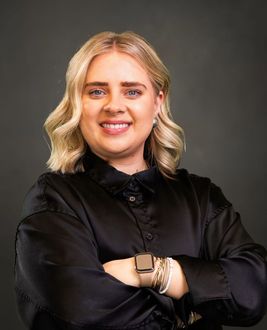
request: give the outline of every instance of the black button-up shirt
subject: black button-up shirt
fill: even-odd
[[[209,179],[190,174],[185,169],[178,170],[175,180],[165,179],[155,166],[145,171],[130,175],[120,172],[92,153],[87,153],[84,159],[85,172],[72,174],[48,173],[42,174],[26,196],[21,222],[17,229],[15,275],[17,299],[21,317],[30,329],[140,329],[174,329],[183,323],[193,329],[221,329],[221,324],[236,325],[250,325],[256,323],[263,316],[266,304],[267,287],[266,254],[264,248],[254,243],[241,224],[239,216],[217,186],[211,183]],[[178,301],[147,288],[138,288],[126,285],[104,271],[102,264],[111,260],[131,257],[140,251],[150,251],[157,256],[172,256],[181,264],[191,291]],[[191,312],[202,317],[191,326],[187,324]]]

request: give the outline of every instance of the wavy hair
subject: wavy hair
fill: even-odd
[[[184,134],[182,128],[175,124],[172,118],[169,105],[169,99],[170,77],[167,69],[160,59],[151,45],[142,37],[131,31],[127,31],[119,34],[107,31],[95,35],[86,42],[72,58],[69,63],[66,75],[66,88],[64,96],[62,100],[56,108],[48,117],[45,122],[44,127],[51,141],[51,154],[47,164],[51,171],[59,171],[63,173],[74,173],[78,171],[84,171],[82,160],[87,148],[87,144],[82,135],[79,125],[82,109],[82,94],[88,68],[92,60],[97,56],[114,50],[125,53],[133,57],[146,71],[157,94],[162,91],[165,96],[161,109],[157,117],[158,122],[157,126],[153,128],[145,144],[145,154],[147,159],[156,163],[161,173],[166,177],[173,177],[178,166],[184,146]]]

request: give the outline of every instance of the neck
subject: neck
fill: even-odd
[[[135,173],[140,172],[144,170],[148,169],[148,166],[144,159],[142,157],[142,159],[134,161],[118,160],[114,160],[108,161],[109,164],[118,170],[127,174],[131,175]]]

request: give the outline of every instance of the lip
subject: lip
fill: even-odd
[[[132,123],[128,121],[118,120],[114,121],[109,120],[105,121],[102,121],[100,124],[101,129],[102,127],[103,132],[109,135],[119,135],[125,133],[130,127]]]

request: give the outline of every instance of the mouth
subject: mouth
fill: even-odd
[[[99,125],[103,126],[101,127],[112,129],[117,129],[126,128],[130,126],[130,123],[115,123],[117,124],[109,123],[103,123]]]
[[[105,133],[110,134],[112,135],[117,134],[123,133],[127,131],[131,124],[131,122],[119,121],[121,122],[116,121],[118,122],[104,122],[100,123],[100,125],[103,129]]]

